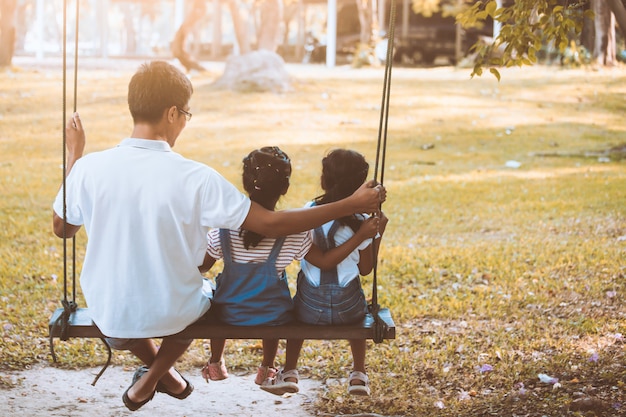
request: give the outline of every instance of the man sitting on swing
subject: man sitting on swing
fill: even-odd
[[[273,238],[312,229],[334,219],[355,213],[376,211],[386,191],[371,181],[343,201],[304,209],[269,211],[254,203],[209,166],[182,157],[171,150],[179,135],[191,118],[189,103],[193,90],[191,82],[180,70],[165,62],[156,61],[142,65],[132,78],[128,88],[128,103],[134,126],[131,135],[114,148],[84,156],[85,135],[78,113],[72,116],[66,126],[68,157],[65,190],[60,189],[54,202],[53,231],[59,237],[72,238],[84,224],[88,240],[80,282],[91,317],[112,348],[130,351],[146,365],[139,368],[122,398],[127,408],[134,411],[152,399],[156,391],[184,400],[193,390],[193,386],[172,367],[187,348],[192,341],[175,336],[209,310],[211,293],[197,267],[203,262],[208,228],[247,229]],[[161,338],[160,348],[151,338]]]

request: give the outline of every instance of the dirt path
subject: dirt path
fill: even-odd
[[[314,415],[312,411],[308,411],[320,388],[320,382],[308,379],[302,379],[299,384],[301,392],[290,397],[279,397],[262,391],[253,383],[254,375],[238,376],[233,374],[226,380],[207,384],[200,375],[185,373],[185,377],[193,383],[195,389],[191,396],[181,401],[162,394],[155,395],[154,399],[135,413],[131,412],[124,406],[121,397],[131,380],[134,370],[111,366],[94,386],[90,385],[99,369],[71,370],[64,370],[51,367],[37,367],[32,369],[12,373],[6,372],[0,373],[3,379],[7,378],[18,386],[8,390],[0,390],[0,416],[58,416],[87,417],[144,415],[149,416],[187,417],[213,415],[239,417],[264,415],[271,416],[309,417]]]

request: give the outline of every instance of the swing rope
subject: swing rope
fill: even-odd
[[[67,102],[67,0],[63,1],[63,24],[62,69],[63,73],[62,112],[62,123],[63,141],[62,145],[63,173],[62,185],[63,207],[63,296],[61,303],[64,311],[53,324],[53,328],[50,332],[50,349],[53,362],[57,363],[53,340],[54,328],[60,328],[60,340],[65,341],[69,340],[70,316],[77,310],[76,295],[76,238],[72,237],[72,277],[71,299],[68,298],[68,248],[66,234],[67,215],[66,194],[67,159],[67,141],[65,125],[67,118],[66,110]],[[75,14],[74,70],[73,75],[73,114],[77,110],[78,53],[79,13],[79,0],[75,0],[76,5]],[[94,385],[110,364],[112,355],[111,349],[105,339],[101,338],[107,349],[108,353],[107,361],[92,383]]]
[[[395,0],[391,0],[389,22],[389,33],[387,45],[385,69],[383,86],[381,110],[378,135],[376,157],[374,175],[374,180],[378,181],[378,174],[380,169],[380,184],[383,185],[386,153],[389,106],[390,95],[391,77],[395,31],[396,9]],[[386,323],[379,315],[380,307],[378,303],[377,285],[377,277],[378,255],[376,248],[372,244],[372,249],[374,253],[373,280],[372,300],[368,308],[374,320],[373,331],[374,329],[374,335],[373,339],[375,343],[381,343],[384,339],[384,335],[388,327]]]
[[[67,216],[66,199],[66,133],[65,129],[66,111],[66,95],[67,77],[66,72],[67,46],[67,0],[65,0],[63,10],[63,52],[62,56],[63,62],[63,77],[62,108],[62,128],[63,136],[62,151],[63,175],[62,182],[63,204],[63,234],[66,235],[66,221]],[[68,299],[68,285],[67,238],[63,237],[63,298],[61,301],[63,308],[63,313],[59,316],[53,326],[61,328],[60,339],[64,341],[68,340],[69,320],[70,316],[77,308],[74,291],[72,299]],[[53,337],[50,335],[50,345],[53,362],[58,362],[54,350]],[[75,244],[73,244],[73,259],[75,259]]]

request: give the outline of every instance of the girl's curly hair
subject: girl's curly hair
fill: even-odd
[[[290,159],[287,154],[274,145],[270,147],[263,147],[253,151],[243,159],[243,170],[242,179],[244,188],[251,200],[256,202],[268,210],[274,210],[279,198],[286,193],[290,185],[291,165]],[[240,234],[243,238],[245,248],[254,247],[265,237],[255,232],[241,229]]]

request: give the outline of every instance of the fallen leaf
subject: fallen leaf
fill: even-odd
[[[541,373],[537,375],[539,379],[542,383],[550,384],[554,384],[558,382],[558,378],[555,378],[550,376],[546,374]]]
[[[492,365],[487,364],[483,364],[479,369],[481,373],[491,372],[494,369]]]

